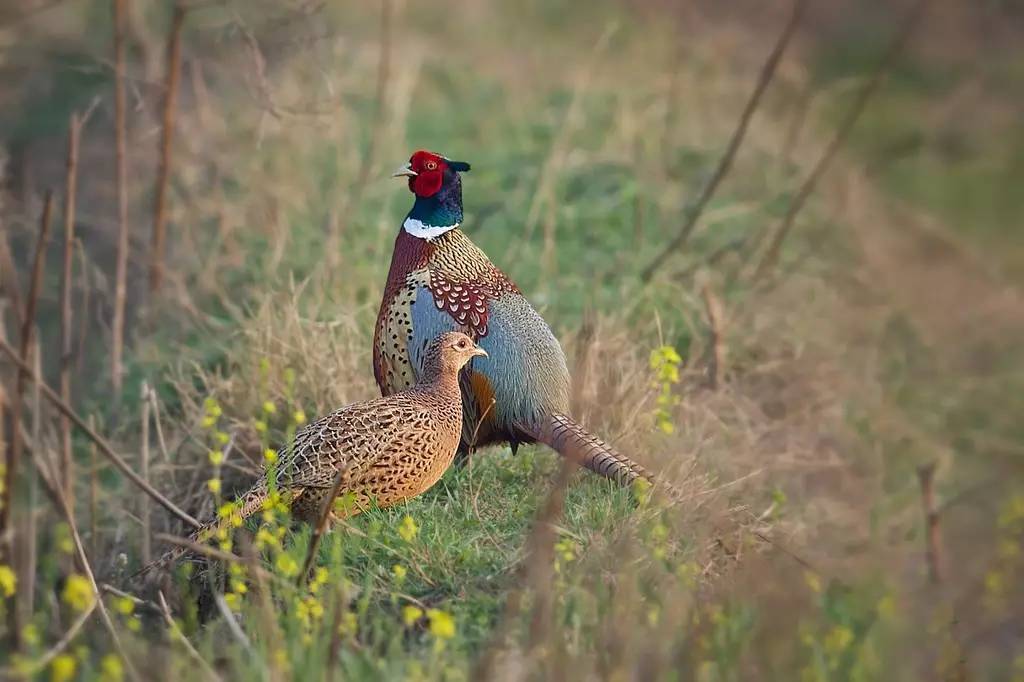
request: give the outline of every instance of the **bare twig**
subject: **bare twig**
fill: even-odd
[[[0,234],[0,290],[10,301],[15,324],[19,329],[22,323],[23,309],[19,284],[17,277],[17,269],[14,264],[5,232]]]
[[[134,483],[175,516],[196,529],[202,525],[142,479],[111,447],[108,443],[86,424],[84,420],[32,371],[6,342],[0,339],[0,349],[22,370],[30,373],[30,377],[39,384],[44,396],[63,414],[69,417],[75,425],[92,441],[98,446],[100,452]]]
[[[727,147],[713,173],[702,189],[696,201],[685,209],[685,221],[676,237],[660,252],[642,272],[641,279],[645,282],[649,281],[655,272],[672,253],[684,245],[695,227],[707,204],[728,172],[745,135],[751,119],[756,110],[767,87],[772,80],[778,65],[794,33],[806,5],[806,0],[794,0],[791,14],[763,66],[754,89],[741,114],[740,119]]]
[[[61,322],[60,331],[61,354],[60,361],[60,396],[66,402],[71,405],[72,320],[71,300],[72,288],[72,265],[75,239],[74,230],[76,203],[78,152],[81,127],[81,121],[76,112],[71,114],[69,127],[64,214],[64,245],[60,297]],[[71,423],[66,417],[62,417],[60,423],[61,427],[62,479],[64,494],[72,508],[74,508],[74,479],[71,434]]]
[[[95,599],[73,622],[65,634],[49,649],[40,657],[32,661],[27,669],[0,668],[0,679],[29,679],[46,668],[54,658],[69,646],[96,608],[97,601]]]
[[[30,278],[29,290],[27,294],[20,332],[19,349],[17,353],[10,349],[11,354],[18,362],[20,369],[17,373],[15,392],[10,398],[10,423],[12,427],[8,440],[5,466],[3,495],[0,501],[0,536],[8,529],[11,519],[14,492],[17,488],[17,478],[23,447],[20,424],[23,412],[23,398],[28,378],[32,373],[28,361],[35,325],[35,311],[41,282],[53,202],[52,192],[47,192],[41,218]]]
[[[142,479],[149,484],[149,433],[150,403],[148,399],[149,388],[147,383],[143,382],[141,392],[141,442],[140,473]],[[140,508],[139,512],[141,524],[142,539],[141,544],[141,560],[144,565],[149,565],[152,559],[151,552],[151,511],[150,500],[148,496],[142,495],[140,499]]]
[[[96,454],[96,444],[94,440],[89,443],[90,465],[90,493],[89,497],[90,525],[90,544],[91,554],[95,560],[98,553],[98,466]],[[90,414],[88,420],[88,425],[90,429],[95,430],[95,416]]]
[[[472,679],[494,679],[497,661],[523,608],[524,595],[528,585],[538,586],[538,592],[535,597],[534,616],[530,631],[531,648],[542,634],[539,630],[544,628],[542,621],[546,611],[545,600],[550,600],[550,591],[541,589],[551,581],[543,579],[546,574],[553,570],[552,553],[557,534],[556,523],[563,513],[565,494],[571,475],[579,466],[566,458],[561,466],[543,507],[536,516],[531,533],[527,540],[528,554],[518,571],[519,576],[518,583],[511,591],[505,605],[504,611],[495,629],[489,644],[473,669]]]
[[[167,193],[171,169],[177,93],[180,79],[181,37],[186,11],[182,3],[175,6],[167,47],[167,69],[164,98],[162,130],[160,145],[160,157],[154,209],[154,220],[150,264],[150,293],[159,291],[163,275],[163,258],[165,235]]]
[[[936,468],[935,463],[931,463],[918,468],[917,472],[922,494],[922,502],[926,526],[926,558],[930,581],[937,584],[943,580],[943,557],[939,524],[939,518],[934,489],[934,476]]]
[[[126,94],[125,33],[129,0],[113,0],[115,83],[115,134],[116,156],[116,181],[118,204],[118,240],[116,261],[114,305],[111,346],[111,380],[115,404],[119,404],[122,390],[122,364],[127,286],[127,269],[129,244],[128,227],[128,212],[126,114]]]
[[[296,581],[297,586],[301,587],[307,580],[323,535],[329,522],[334,501],[341,489],[344,482],[346,467],[343,465],[336,475],[329,494],[324,500],[318,521],[313,530],[303,567]]]
[[[709,284],[705,282],[701,289],[701,293],[705,308],[709,332],[709,349],[707,373],[708,386],[714,391],[719,386],[721,374],[725,365],[725,349],[722,331],[723,319],[721,304],[718,298],[711,289]]]
[[[844,117],[824,152],[804,181],[773,234],[770,242],[755,271],[754,279],[760,279],[777,261],[781,246],[793,224],[797,215],[838,151],[849,135],[871,97],[878,88],[895,59],[902,51],[913,31],[918,24],[930,0],[918,0],[909,12],[875,68],[868,81],[860,90],[854,102]]]
[[[218,681],[222,679],[210,665],[199,653],[180,629],[178,625],[174,620],[171,613],[162,591],[158,591],[158,595],[161,613],[174,640],[181,642],[189,655],[199,666],[207,677],[212,680]]]
[[[118,654],[123,661],[129,676],[133,681],[140,679],[131,660],[127,655],[108,612],[103,602],[103,596],[96,580],[84,548],[75,520],[74,515],[62,493],[61,489],[54,480],[53,492],[61,514],[64,518],[70,529],[76,553],[79,569],[83,571],[91,586],[95,605],[99,609],[101,618],[109,634]],[[49,390],[40,382],[40,387]],[[37,460],[37,465],[42,463]]]

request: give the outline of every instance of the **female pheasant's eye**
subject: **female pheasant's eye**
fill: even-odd
[[[436,162],[431,160],[431,161],[426,161],[425,166],[427,170],[434,170],[438,167]]]

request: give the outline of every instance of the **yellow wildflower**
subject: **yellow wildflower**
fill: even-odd
[[[214,449],[211,449],[208,453],[208,457],[210,464],[216,467],[222,464],[224,459],[224,455],[222,451]]]
[[[264,451],[264,459],[267,464],[271,464],[275,463],[278,459],[278,453],[274,450],[269,448]]]
[[[302,409],[298,409],[293,412],[292,418],[295,424],[300,426],[306,423],[307,419],[306,415]]]
[[[298,564],[294,558],[287,554],[283,553],[276,559],[276,566],[279,572],[285,577],[293,577],[298,574],[299,570]]]
[[[402,615],[405,626],[410,627],[422,617],[423,613],[422,609],[413,605],[405,605],[402,610]]]
[[[74,677],[77,665],[76,659],[71,654],[63,653],[54,658],[51,665],[51,682],[67,682]]]
[[[265,433],[267,430],[267,423],[262,420],[255,420],[254,425],[255,430],[259,433]]]
[[[846,626],[839,625],[832,628],[826,635],[824,639],[824,647],[827,652],[834,655],[838,655],[847,649],[854,639],[854,634],[850,628]]]
[[[230,439],[227,433],[220,431],[216,431],[213,436],[216,443],[222,446],[227,444]]]
[[[63,601],[76,611],[84,611],[92,606],[94,599],[94,595],[91,584],[87,578],[74,572],[67,579],[62,594]]]
[[[220,478],[212,478],[207,481],[207,486],[210,492],[215,495],[220,493],[222,487]]]
[[[71,554],[74,550],[74,544],[69,525],[63,522],[61,522],[55,525],[54,532],[55,543],[59,551],[65,554]]]
[[[267,400],[263,402],[262,408],[263,412],[267,414],[272,414],[276,413],[276,407],[272,401]]]
[[[0,592],[5,598],[11,596],[15,593],[17,585],[17,576],[10,566],[3,564],[0,567]]]
[[[133,600],[129,597],[125,596],[126,597],[120,597],[114,600],[114,607],[116,611],[125,616],[129,616],[134,612],[135,604]]]
[[[201,425],[205,428],[209,428],[213,427],[216,423],[217,419],[210,415],[205,415],[201,421]]]
[[[229,609],[234,612],[238,612],[241,607],[241,600],[239,594],[235,593],[228,593],[224,595],[224,600]]]
[[[108,654],[101,659],[100,668],[100,679],[104,682],[121,682],[124,676],[123,663],[117,655],[113,654]]]
[[[414,519],[409,515],[405,515],[399,525],[398,532],[402,539],[407,542],[411,542],[417,535],[419,531],[419,528]]]
[[[41,640],[38,628],[35,624],[29,623],[22,628],[22,638],[25,644],[29,647],[34,647],[38,645]]]
[[[231,580],[231,590],[235,593],[241,595],[246,594],[248,589],[246,584],[243,580],[237,579]]]
[[[426,612],[430,622],[430,632],[436,637],[440,639],[451,639],[455,634],[455,622],[452,616],[447,612],[436,609],[430,609]]]

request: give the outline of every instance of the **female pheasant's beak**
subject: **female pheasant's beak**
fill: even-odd
[[[406,163],[398,169],[392,174],[392,177],[416,177],[418,174],[411,169],[411,163]]]
[[[488,357],[488,353],[481,347],[477,346],[471,352],[471,356],[477,356]]]

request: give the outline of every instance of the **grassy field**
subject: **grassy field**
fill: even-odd
[[[69,0],[26,14],[0,15],[0,138],[6,158],[0,225],[18,272],[0,271],[0,338],[17,341],[44,189],[55,188],[57,200],[36,318],[43,375],[57,386],[67,118],[95,104],[81,137],[75,255],[73,407],[162,492],[196,518],[207,519],[251,483],[265,457],[310,417],[375,394],[369,343],[394,237],[412,197],[389,173],[421,147],[473,164],[465,178],[466,232],[514,279],[555,330],[570,358],[574,416],[669,481],[678,490],[623,489],[589,474],[568,471],[544,448],[486,449],[419,499],[354,517],[323,540],[310,586],[294,587],[311,538],[276,509],[216,545],[240,558],[209,568],[189,563],[157,587],[128,577],[186,527],[147,498],[77,430],[73,437],[73,530],[27,462],[56,470],[60,459],[59,414],[28,385],[23,423],[26,453],[0,569],[0,675],[38,679],[315,679],[1024,680],[1024,425],[1024,261],[1019,58],[1013,9],[932,7],[796,220],[775,267],[755,275],[767,241],[893,33],[900,7],[824,2],[810,9],[754,117],[734,163],[690,237],[645,283],[640,273],[674,236],[729,140],[789,9],[742,2],[729,9],[654,2],[239,2],[200,3],[186,15],[169,201],[166,281],[157,295],[146,291],[169,10],[157,1],[133,0],[127,43],[130,230],[124,396],[112,399],[110,348],[117,224],[109,2]],[[4,359],[2,406],[17,392],[14,367]],[[76,547],[76,532],[101,593],[106,623]],[[927,531],[925,487],[935,494],[934,533]]]

